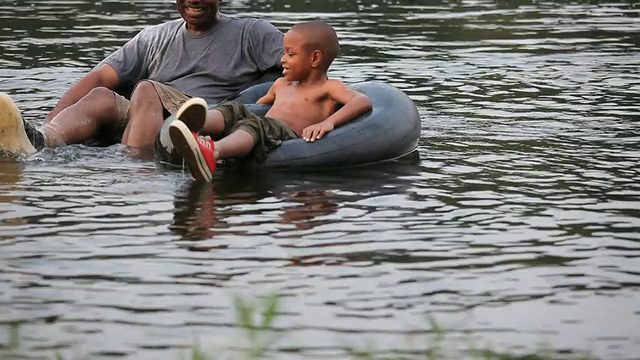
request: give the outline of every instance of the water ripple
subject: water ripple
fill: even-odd
[[[326,19],[337,29],[343,48],[329,75],[349,82],[383,80],[405,91],[415,101],[423,123],[417,156],[406,161],[346,171],[310,173],[224,173],[213,185],[192,183],[187,174],[133,158],[126,148],[63,147],[16,159],[0,158],[0,324],[20,324],[21,347],[16,349],[0,334],[0,357],[51,357],[57,350],[70,357],[85,347],[92,357],[180,358],[199,337],[212,354],[222,347],[239,348],[232,294],[251,298],[280,290],[284,303],[273,330],[283,335],[272,355],[279,358],[346,358],[347,348],[373,342],[375,354],[421,359],[433,339],[428,313],[450,332],[442,348],[455,352],[469,333],[499,349],[520,354],[537,353],[540,342],[558,352],[590,351],[599,358],[630,359],[638,353],[640,214],[638,99],[640,93],[639,20],[635,2],[523,2],[465,1],[454,3],[335,0],[330,3],[262,0],[222,2],[229,13],[263,17],[284,30],[301,20]],[[144,27],[177,17],[174,2],[153,0],[135,2],[101,1],[25,0],[0,3],[0,90],[14,96],[26,119],[40,123],[60,95],[89,69]]]

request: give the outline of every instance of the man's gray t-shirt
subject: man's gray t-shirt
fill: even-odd
[[[98,66],[110,64],[118,74],[122,86],[129,87],[144,79],[154,80],[171,86],[191,96],[204,98],[210,104],[218,103],[238,91],[244,84],[257,80],[265,70],[281,66],[283,33],[266,21],[252,18],[237,18],[221,15],[215,26],[205,34],[195,36],[187,30],[185,20],[179,19],[144,29],[122,47],[102,61]]]

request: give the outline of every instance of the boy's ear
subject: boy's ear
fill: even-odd
[[[317,67],[321,64],[323,59],[323,55],[321,51],[317,49],[313,51],[311,55],[312,57],[312,67],[316,68]]]

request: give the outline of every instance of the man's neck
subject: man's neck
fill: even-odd
[[[216,15],[215,19],[211,22],[210,22],[201,26],[191,25],[193,24],[186,23],[186,28],[191,34],[196,35],[201,35],[208,32],[218,24],[220,20],[220,14],[219,11]]]

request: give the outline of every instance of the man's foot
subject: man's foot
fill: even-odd
[[[23,123],[26,134],[30,142],[35,148],[38,151],[42,150],[45,146],[45,140],[43,132],[30,122],[23,119]]]
[[[10,97],[6,94],[0,92],[0,151],[16,155],[25,154],[32,154],[44,147],[44,135],[39,131],[30,123],[23,120],[19,109]]]
[[[208,106],[205,100],[201,98],[191,98],[184,103],[179,109],[176,114],[176,118],[181,121],[192,131],[198,133],[204,126],[206,119],[208,108]]]
[[[198,135],[189,129],[185,123],[179,120],[174,120],[169,127],[169,134],[174,147],[174,151],[181,155],[190,171],[196,180],[210,182],[213,180],[213,174],[216,168],[216,160],[214,155],[215,145],[213,140]]]

